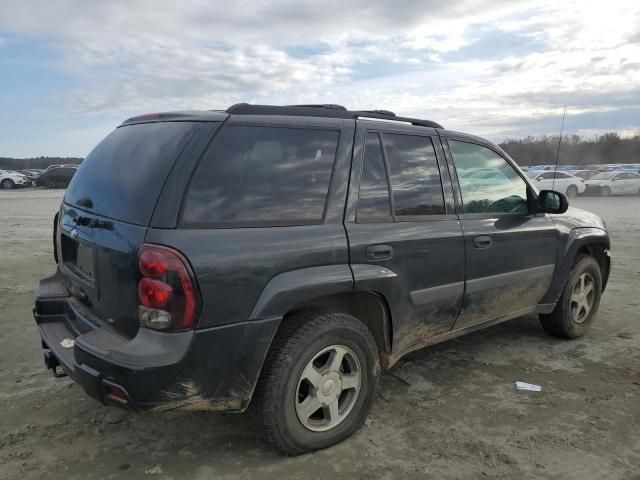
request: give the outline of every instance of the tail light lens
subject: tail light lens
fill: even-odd
[[[138,312],[139,321],[142,326],[158,330],[169,331],[177,331],[186,330],[194,327],[198,304],[198,295],[193,273],[186,259],[180,252],[168,247],[150,244],[145,244],[140,248],[138,266],[141,277],[138,286],[139,307]]]

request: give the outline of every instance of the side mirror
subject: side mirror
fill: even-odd
[[[551,190],[541,190],[538,196],[538,211],[543,213],[560,214],[565,213],[567,210],[569,205],[567,197],[562,193]]]

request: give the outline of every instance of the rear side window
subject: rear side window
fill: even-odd
[[[167,177],[178,156],[191,137],[201,126],[202,122],[155,122],[157,123],[136,124],[119,127],[98,144],[87,157],[73,177],[65,196],[66,203],[83,208],[104,216],[135,224],[148,225],[154,208]]]
[[[394,212],[396,217],[430,215],[440,215],[445,213],[443,193],[439,170],[433,145],[430,138],[420,136],[384,133],[382,136],[390,172],[391,187],[393,192]]]
[[[185,225],[236,226],[268,226],[321,223],[323,216],[339,135],[338,131],[315,129],[243,126],[229,126],[220,132],[214,143],[205,154],[194,173],[183,206],[182,220]]]
[[[368,133],[366,137],[363,171],[360,185],[357,215],[357,222],[375,221],[379,219],[384,220],[391,220],[391,216],[388,184],[380,141],[377,133]]]

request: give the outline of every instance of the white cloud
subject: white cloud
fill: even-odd
[[[70,0],[36,2],[5,0],[3,10],[12,14],[0,16],[0,31],[46,38],[59,54],[57,68],[74,78],[78,86],[73,92],[60,92],[60,102],[68,116],[129,115],[150,110],[190,108],[222,108],[239,101],[286,103],[332,102],[358,108],[386,108],[405,115],[428,116],[450,127],[472,131],[499,140],[501,135],[527,134],[527,121],[546,120],[550,132],[563,105],[568,103],[570,116],[640,107],[640,95],[636,87],[640,82],[640,8],[633,2],[618,0],[500,2],[489,0],[452,2],[411,0],[378,3],[366,0],[310,2],[266,1],[213,2],[204,0],[79,2]],[[494,35],[499,39],[482,45],[485,35]],[[640,126],[640,121],[629,120],[628,131]]]

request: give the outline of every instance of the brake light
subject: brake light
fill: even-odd
[[[141,278],[138,285],[138,295],[139,301],[138,316],[141,325],[152,329],[168,331],[178,331],[190,329],[194,326],[198,302],[198,297],[193,274],[185,257],[179,252],[171,248],[159,245],[145,244],[140,248],[138,265]]]
[[[139,298],[141,303],[146,306],[156,308],[162,308],[166,307],[173,293],[173,288],[169,285],[161,281],[148,278],[142,278],[139,283],[138,289],[139,291]]]
[[[143,250],[140,255],[139,267],[142,275],[148,277],[160,277],[166,273],[169,267],[164,255],[154,250]]]

